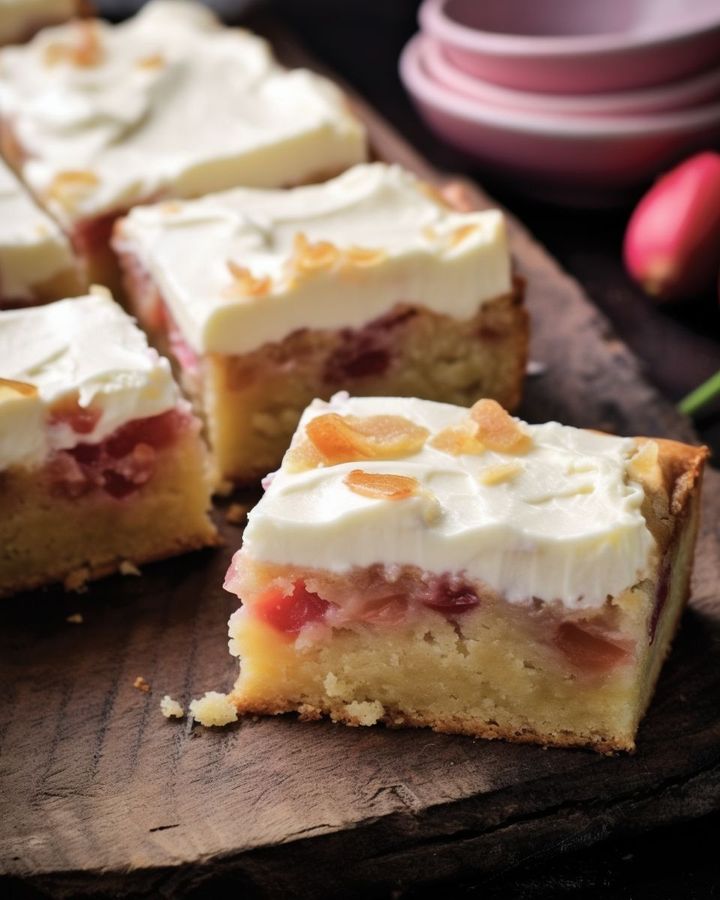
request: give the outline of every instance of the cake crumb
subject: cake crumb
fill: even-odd
[[[167,718],[175,718],[182,719],[185,715],[185,711],[178,701],[168,695],[165,695],[160,702],[160,708],[163,715]]]
[[[247,518],[249,509],[247,505],[236,503],[232,503],[226,511],[225,518],[228,523],[238,525],[244,524]]]
[[[223,726],[238,720],[237,710],[229,695],[213,691],[205,693],[201,698],[190,701],[189,712],[193,719],[205,727],[216,726]]]
[[[151,689],[150,684],[145,680],[143,676],[138,675],[135,679],[133,683],[133,687],[145,693],[149,693]]]
[[[136,564],[129,560],[122,560],[119,566],[119,571],[122,575],[129,576],[140,576],[141,572]]]
[[[83,624],[84,618],[81,613],[74,613],[66,617],[66,622],[70,624]]]
[[[378,701],[353,701],[345,705],[345,709],[353,724],[364,726],[371,726],[376,724],[383,716],[385,711],[383,705]]]
[[[86,567],[82,567],[68,574],[64,580],[63,586],[66,591],[81,593],[87,590],[87,582],[90,576],[90,570]]]

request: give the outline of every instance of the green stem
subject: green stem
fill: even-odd
[[[680,401],[678,408],[687,415],[693,415],[699,411],[706,405],[715,398],[720,395],[720,371],[719,371]]]

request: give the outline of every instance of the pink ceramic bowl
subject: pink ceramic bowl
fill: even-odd
[[[557,92],[562,94],[619,91],[665,83],[696,73],[717,64],[720,57],[720,2],[716,0],[424,0],[420,12],[421,28],[440,43],[454,66],[483,80],[518,90]]]
[[[440,135],[490,168],[511,176],[526,189],[561,202],[592,203],[614,203],[690,152],[720,144],[720,101],[693,109],[623,117],[602,116],[577,118],[501,108],[459,95],[433,80],[422,65],[418,41],[411,41],[401,56],[400,73],[403,81],[430,126]]]
[[[420,33],[414,39],[421,62],[432,79],[456,93],[499,108],[555,115],[588,116],[641,114],[690,108],[716,100],[720,102],[720,66],[710,71],[668,85],[631,91],[583,95],[573,94],[565,95],[527,92],[501,87],[472,76],[455,67],[446,55],[440,43]]]

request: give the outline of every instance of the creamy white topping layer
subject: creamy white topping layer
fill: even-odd
[[[98,293],[33,308],[0,312],[0,470],[15,464],[30,466],[40,463],[51,450],[71,447],[81,443],[98,443],[126,422],[156,415],[176,407],[181,400],[171,375],[169,363],[150,348],[144,335],[103,288]],[[90,431],[78,434],[65,422],[51,423],[53,409],[65,399],[76,397],[81,410],[91,408],[101,414]],[[1,379],[33,386],[37,391],[17,389]]]
[[[74,269],[75,263],[69,242],[57,224],[46,214],[38,208],[26,190],[5,164],[0,159],[0,306],[3,300],[27,300],[34,296],[34,288],[46,282],[56,275]]]
[[[532,439],[526,453],[512,454],[490,451],[456,456],[431,445],[434,435],[467,419],[467,409],[415,399],[387,398],[352,398],[337,394],[329,404],[315,400],[303,415],[293,445],[304,439],[307,422],[328,412],[361,417],[383,415],[403,416],[431,432],[421,451],[400,459],[362,460],[290,472],[287,457],[258,505],[249,514],[242,552],[254,559],[279,564],[316,567],[343,573],[352,567],[413,565],[429,572],[459,574],[484,582],[513,603],[530,604],[534,597],[576,608],[594,608],[649,575],[656,546],[642,514],[643,488],[628,474],[628,462],[637,450],[634,439],[614,437],[552,423],[521,426]],[[395,474],[418,480],[421,490],[406,499],[374,499],[351,490],[346,481],[351,470]]]
[[[158,286],[186,341],[198,352],[245,353],[302,328],[358,327],[391,310],[399,302],[413,303],[460,319],[473,316],[481,303],[511,291],[511,269],[503,215],[496,211],[460,213],[449,210],[423,183],[402,168],[378,163],[358,166],[324,184],[279,191],[238,189],[192,201],[135,208],[123,221],[115,247],[137,255]]]
[[[364,130],[350,113],[341,92],[329,81],[306,70],[286,71],[274,61],[267,42],[242,30],[224,28],[208,8],[188,0],[152,0],[132,19],[115,26],[99,20],[82,20],[42,31],[27,45],[0,51],[0,107],[27,159],[22,175],[64,225],[125,209],[138,202],[164,196],[195,196],[240,184],[267,187],[301,182],[346,168],[366,158]]]
[[[76,11],[77,4],[75,0],[0,0],[0,44],[4,44],[27,39],[38,28],[62,22],[72,17]]]

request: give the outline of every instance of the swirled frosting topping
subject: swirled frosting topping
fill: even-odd
[[[376,164],[357,166],[326,183],[282,191],[237,189],[191,201],[138,207],[122,222],[115,248],[135,254],[156,283],[186,341],[198,352],[243,353],[280,339],[300,328],[358,327],[406,302],[460,319],[473,317],[481,303],[511,291],[510,259],[503,215],[497,211],[461,213],[449,209],[426,185],[401,167]]]
[[[388,398],[351,398],[339,394],[329,403],[316,401],[305,411],[291,448],[259,504],[251,511],[242,551],[255,560],[344,571],[354,567],[412,565],[433,573],[460,573],[489,585],[513,603],[528,604],[535,598],[573,608],[594,608],[648,576],[656,546],[641,511],[643,486],[633,479],[628,467],[637,450],[636,441],[564,426],[555,422],[531,426],[513,419],[489,401],[478,403],[469,417],[467,409],[416,399]],[[419,446],[418,428],[426,434]]]
[[[159,196],[195,196],[235,185],[276,186],[303,181],[345,168],[365,158],[364,130],[347,109],[341,93],[329,81],[304,70],[286,71],[275,62],[267,42],[245,31],[223,27],[209,9],[189,0],[152,0],[133,18],[115,26],[100,20],[78,20],[40,32],[29,44],[0,51],[0,106],[25,157],[22,176],[64,225],[124,209]]]

